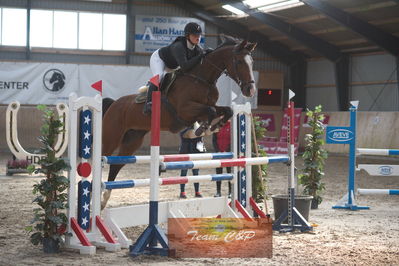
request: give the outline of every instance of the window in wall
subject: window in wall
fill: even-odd
[[[78,17],[76,12],[58,11],[54,11],[54,20],[53,41],[54,39],[53,46],[55,48],[66,48],[77,49],[77,37],[78,35],[77,30],[78,20],[77,22]]]
[[[103,14],[103,50],[126,50],[126,15],[110,14]]]
[[[2,30],[1,43],[2,45],[25,46],[26,44],[26,36],[27,30],[26,25],[27,9],[7,8],[2,8]]]
[[[30,45],[37,47],[53,47],[53,11],[43,10],[31,10],[31,20],[30,31],[31,29],[30,38]]]
[[[81,12],[79,15],[79,49],[102,49],[102,27],[103,29],[102,20],[102,14],[96,13],[85,13]]]
[[[3,10],[4,9],[0,8],[0,45],[2,42],[2,14]]]
[[[122,51],[126,49],[126,15],[104,14],[103,21],[103,49],[106,50]]]

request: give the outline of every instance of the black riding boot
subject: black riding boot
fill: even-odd
[[[143,114],[145,114],[146,115],[151,113],[152,103],[152,92],[158,89],[157,88],[154,84],[153,85],[150,81],[148,84],[147,98],[143,108]]]

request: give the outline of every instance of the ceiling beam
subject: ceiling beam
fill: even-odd
[[[359,7],[359,6],[348,8],[342,9],[345,11],[351,13],[369,12],[378,9],[390,7],[398,5],[392,1],[395,1],[399,3],[399,0],[392,0],[390,1],[380,2],[371,4],[367,4]],[[322,14],[314,14],[316,15],[311,15],[299,18],[287,18],[287,22],[291,24],[297,24],[315,21],[323,19],[327,18],[326,17],[326,16]],[[213,5],[212,8],[208,8],[210,9],[214,9],[219,8],[224,4],[219,4],[217,5]],[[236,19],[241,19],[244,17],[236,16],[235,20]]]
[[[258,42],[258,47],[264,50],[269,54],[282,62],[287,65],[291,65],[296,62],[299,57],[303,57],[303,54],[299,52],[292,52],[288,47],[281,43],[269,40],[267,36],[258,32],[250,32],[247,28],[236,22],[228,21],[218,18],[216,14],[206,11],[200,6],[189,1],[183,0],[170,0],[168,1],[179,7],[186,10],[201,19],[211,23],[215,25],[227,33],[233,36],[239,37],[243,39],[247,39]]]
[[[337,32],[350,30],[349,29],[345,27],[339,26],[340,27],[328,28],[320,30],[310,31],[309,33],[313,35],[320,35]],[[399,23],[399,17],[397,18],[389,18],[381,20],[376,20],[367,22],[373,25],[384,25],[396,23]],[[270,40],[275,41],[285,40],[289,38],[288,37],[281,35],[282,36],[270,37]],[[256,28],[251,26],[250,30],[255,30]],[[257,29],[260,30],[260,29],[261,28]]]
[[[242,11],[255,18],[261,22],[268,25],[276,30],[301,43],[305,45],[316,52],[333,62],[337,62],[342,55],[337,47],[327,42],[322,39],[312,35],[305,31],[278,18],[273,15],[266,13],[260,12],[257,10],[252,9],[247,6],[240,1],[226,1],[232,6]]]
[[[367,39],[390,53],[395,56],[399,56],[399,38],[383,31],[376,27],[364,21],[357,18],[346,12],[331,5],[324,1],[314,0],[301,0],[302,2],[324,14],[353,31],[363,36]]]

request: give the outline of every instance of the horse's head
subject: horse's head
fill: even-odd
[[[61,80],[62,82],[63,78],[61,74],[57,72],[53,72],[53,73],[50,79],[50,83],[52,83],[56,81],[60,82]]]
[[[253,61],[251,53],[255,48],[257,44],[248,42],[249,41],[244,40],[235,45],[232,52],[231,60],[228,61],[226,67],[227,74],[239,85],[244,96],[251,97],[255,95],[256,89],[254,77],[252,68],[253,66]]]

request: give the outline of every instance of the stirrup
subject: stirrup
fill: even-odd
[[[152,102],[146,102],[144,105],[143,110],[143,114],[146,115],[151,114],[152,106]]]

